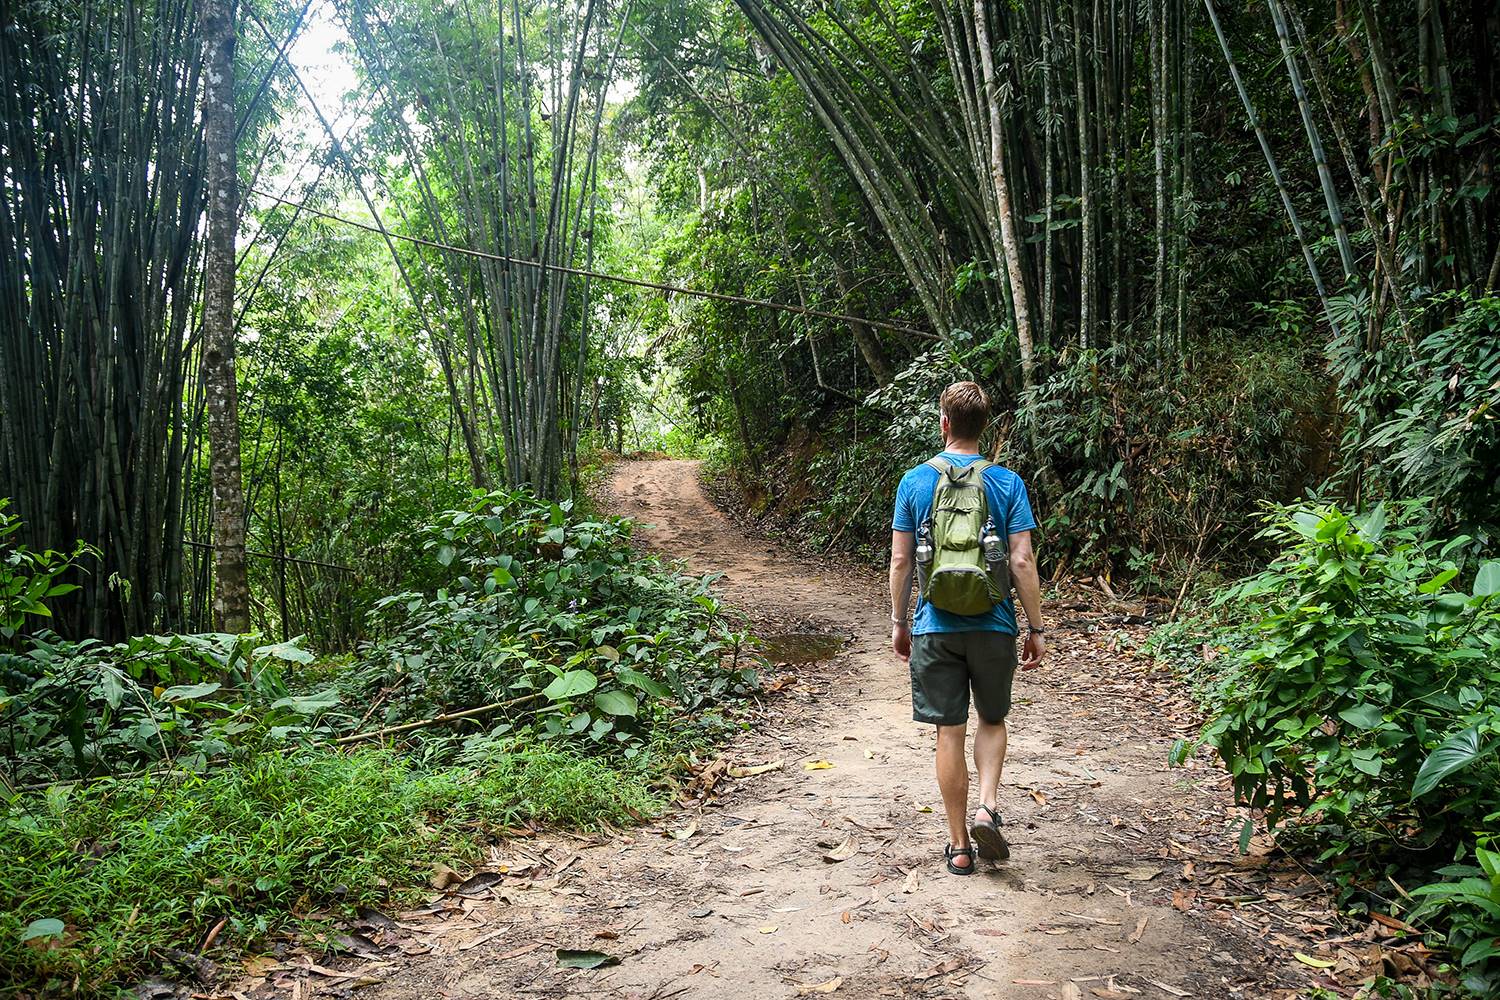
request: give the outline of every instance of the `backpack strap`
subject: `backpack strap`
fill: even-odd
[[[921,532],[931,534],[935,511],[937,494],[943,480],[953,469],[953,464],[938,454],[924,463],[938,472],[938,477],[934,484],[932,497],[927,516],[919,527]]]
[[[995,528],[1007,553],[1009,553],[1008,524],[1002,524],[996,520],[996,512],[989,510],[988,495],[986,490],[984,497],[986,508],[987,519]],[[997,463],[992,462],[982,457],[971,464],[970,468],[978,468],[982,487],[985,473],[989,468],[998,467]]]

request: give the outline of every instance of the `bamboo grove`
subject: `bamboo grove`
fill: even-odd
[[[722,196],[701,225],[775,257],[790,246],[801,264],[763,273],[766,291],[831,298],[853,311],[904,310],[956,347],[960,367],[1003,385],[1019,421],[999,428],[1014,460],[1042,471],[1051,499],[1134,536],[1141,550],[1217,551],[1239,535],[1256,497],[1291,497],[1331,475],[1349,491],[1415,490],[1464,523],[1496,524],[1495,508],[1436,471],[1445,462],[1492,490],[1493,431],[1483,417],[1496,398],[1487,306],[1500,266],[1500,218],[1495,197],[1497,13],[1486,4],[1186,0],[809,4],[789,0],[739,0],[748,38],[690,5],[655,31],[642,56],[657,80],[691,82],[661,104],[735,132],[715,170]],[[864,405],[833,421],[845,435],[856,420],[875,427],[924,395],[864,395],[910,363],[933,366],[929,345],[888,337],[873,350],[826,327],[775,330],[739,314],[733,321],[764,334],[728,333],[715,353],[684,345],[683,357],[704,360],[698,385],[750,400],[737,414],[814,384],[829,400],[850,394]],[[808,408],[771,402],[776,415],[740,433],[742,452],[795,436]],[[786,357],[806,350],[814,371],[799,376]],[[909,297],[876,293],[896,273]],[[714,376],[726,357],[740,358],[737,372]],[[1245,407],[1247,420],[1225,420],[1231,406]]]
[[[368,93],[345,121],[308,87],[291,49],[320,6],[199,3],[16,5],[4,14],[1,252],[6,256],[0,359],[0,496],[10,496],[32,547],[45,550],[84,539],[98,554],[83,590],[59,602],[59,626],[69,633],[118,636],[160,627],[248,627],[247,527],[252,575],[272,584],[268,614],[287,625],[310,592],[349,584],[351,554],[327,536],[307,540],[336,564],[288,553],[281,493],[285,439],[264,440],[268,403],[261,383],[275,362],[264,356],[266,294],[287,291],[278,276],[305,245],[313,216],[301,207],[357,199],[376,226],[410,314],[440,375],[475,486],[525,484],[556,497],[576,449],[591,286],[557,264],[586,269],[591,258],[604,110],[630,5],[515,3],[491,10],[331,2],[323,12],[345,31]],[[522,263],[502,266],[441,251],[414,250],[406,236],[481,249]],[[282,125],[299,114],[315,124],[312,142],[300,141]],[[236,339],[252,352],[236,386]],[[302,574],[325,564],[334,577],[308,580]],[[238,116],[226,134],[218,110]]]

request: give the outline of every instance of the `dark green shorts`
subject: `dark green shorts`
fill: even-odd
[[[1016,636],[995,631],[931,632],[913,636],[910,664],[914,721],[939,725],[962,725],[967,723],[971,686],[976,710],[982,721],[993,724],[1005,720],[1011,705],[1012,684],[1017,662]]]

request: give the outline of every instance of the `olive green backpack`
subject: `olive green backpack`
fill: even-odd
[[[928,517],[918,529],[916,557],[921,598],[942,610],[961,615],[981,615],[1009,597],[1011,585],[1006,535],[997,529],[989,508],[982,476],[994,463],[981,459],[961,468],[938,456],[926,463],[939,473]]]

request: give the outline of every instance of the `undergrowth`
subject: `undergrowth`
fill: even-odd
[[[433,860],[465,861],[506,828],[552,826],[587,830],[638,822],[658,812],[679,772],[743,724],[735,705],[759,692],[753,657],[703,579],[629,548],[629,522],[589,515],[521,493],[494,492],[446,514],[424,533],[441,585],[382,598],[370,612],[371,639],[350,656],[319,659],[295,642],[262,644],[253,636],[145,635],[115,645],[27,632],[67,564],[65,554],[33,558],[0,533],[0,592],[34,596],[5,606],[0,650],[0,790],[10,791],[0,842],[0,995],[110,995],[150,973],[191,973],[212,927],[219,948],[253,947],[275,932],[299,932],[334,920],[360,905],[400,904],[425,882]],[[390,748],[338,751],[334,739],[397,736]]]
[[[1158,632],[1152,649],[1183,672],[1212,716],[1198,740],[1213,747],[1230,774],[1238,803],[1259,811],[1289,849],[1310,852],[1343,890],[1351,910],[1371,906],[1366,887],[1417,886],[1380,905],[1425,931],[1430,942],[1449,951],[1455,977],[1478,996],[1500,991],[1500,700],[1500,562],[1475,558],[1471,538],[1429,539],[1420,527],[1427,504],[1375,507],[1358,518],[1317,503],[1272,509],[1261,534],[1280,553],[1265,570],[1224,591],[1199,621]],[[1183,741],[1173,753],[1179,761],[1194,749]]]
[[[276,931],[314,926],[363,906],[410,900],[434,860],[467,861],[493,833],[529,822],[587,829],[631,822],[658,809],[650,760],[624,766],[549,747],[528,747],[488,755],[483,768],[453,767],[422,771],[394,751],[262,753],[204,776],[173,775],[55,787],[10,811],[0,843],[0,990],[99,995],[193,953],[220,919],[227,920],[219,943],[250,947]]]

